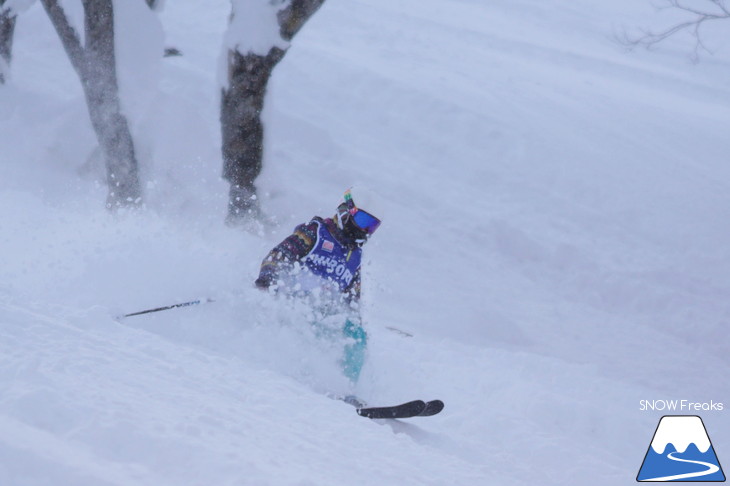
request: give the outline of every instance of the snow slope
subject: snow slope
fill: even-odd
[[[687,59],[692,44],[680,36],[650,52],[627,53],[611,39],[617,31],[662,24],[649,5],[633,0],[607,2],[430,0],[370,0],[326,3],[299,34],[273,76],[265,112],[267,144],[265,172],[260,179],[263,208],[278,223],[268,233],[250,234],[223,226],[228,186],[221,181],[218,99],[220,60],[230,2],[168,1],[158,20],[146,17],[130,49],[160,48],[159,27],[184,56],[156,61],[147,53],[138,59],[141,72],[122,89],[133,115],[148,208],[142,214],[107,215],[103,177],[91,154],[95,145],[79,84],[39,3],[18,19],[11,83],[0,88],[0,255],[0,485],[505,484],[632,484],[662,411],[639,411],[639,400],[672,399],[725,402],[730,284],[729,180],[730,56],[718,26],[706,30],[707,43],[716,53],[693,65]],[[333,211],[344,188],[361,180],[384,195],[384,224],[365,250],[365,319],[370,336],[369,359],[356,393],[375,405],[441,397],[447,408],[435,418],[376,423],[357,417],[352,408],[325,395],[348,391],[336,368],[337,350],[315,338],[298,309],[286,307],[251,288],[262,256],[298,223]],[[721,463],[730,446],[728,412],[701,412]],[[217,302],[115,322],[119,314],[205,297]],[[388,325],[413,333],[410,339],[387,330]]]

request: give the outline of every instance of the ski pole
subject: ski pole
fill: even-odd
[[[405,337],[413,337],[413,334],[391,326],[386,326],[386,329]]]
[[[174,304],[166,306],[144,310],[131,313],[120,316],[119,319],[123,318],[135,316],[168,310],[176,308],[198,305],[202,304],[215,302],[215,300],[210,298],[200,299],[192,301]]]

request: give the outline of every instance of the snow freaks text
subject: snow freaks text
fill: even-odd
[[[640,411],[663,411],[688,413],[692,412],[707,411],[724,411],[724,406],[722,402],[708,401],[710,402],[696,402],[688,400],[672,400],[661,399],[657,400],[640,400],[639,405]]]

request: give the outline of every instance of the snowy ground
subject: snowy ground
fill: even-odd
[[[123,89],[140,149],[147,203],[144,214],[112,216],[105,211],[99,169],[86,161],[95,146],[79,84],[39,3],[19,18],[11,83],[0,88],[0,380],[0,484],[17,486],[344,484],[632,484],[662,412],[640,411],[640,400],[675,399],[727,403],[730,248],[730,136],[730,54],[717,25],[706,30],[706,42],[716,52],[695,65],[688,60],[692,39],[678,37],[650,52],[625,53],[611,38],[622,29],[661,24],[649,5],[637,0],[587,1],[368,0],[326,3],[299,35],[275,73],[265,114],[268,129],[262,205],[278,225],[267,234],[250,234],[223,226],[227,187],[220,179],[218,112],[219,61],[229,2],[168,1],[159,21],[145,16],[134,50],[165,45],[180,48],[184,57],[127,59]],[[346,389],[335,365],[336,354],[296,320],[296,313],[251,288],[262,256],[300,221],[332,213],[343,190],[356,181],[377,187],[384,197],[384,224],[366,249],[365,316],[370,336],[369,358],[357,393],[374,405],[417,399],[443,398],[447,408],[435,418],[375,423],[358,417],[350,406],[324,396]],[[721,464],[730,460],[730,422],[727,411],[701,412]],[[211,296],[215,303],[115,322],[116,314]],[[387,330],[388,325],[413,333],[410,339]]]

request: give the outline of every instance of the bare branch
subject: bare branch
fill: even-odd
[[[56,0],[40,0],[43,6],[50,18],[58,33],[64,47],[77,73],[83,74],[85,66],[85,53],[78,34],[70,24],[63,9]]]
[[[711,52],[702,40],[701,29],[706,23],[713,20],[730,19],[730,8],[727,4],[727,0],[706,0],[705,8],[687,6],[682,0],[663,0],[663,5],[656,7],[660,10],[673,9],[691,14],[693,17],[683,22],[671,26],[658,32],[642,30],[642,35],[637,38],[632,38],[624,33],[623,37],[616,40],[630,49],[640,46],[649,49],[679,32],[686,31],[696,39],[691,58],[695,63],[698,59],[700,51]]]

